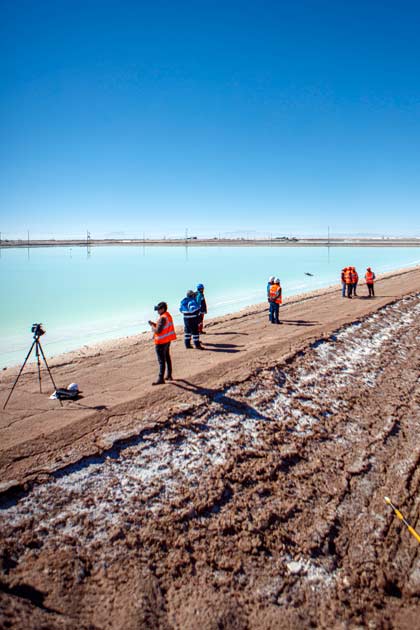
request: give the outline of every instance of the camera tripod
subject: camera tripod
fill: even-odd
[[[41,327],[41,325],[34,325],[31,332],[34,332],[33,341],[31,346],[22,365],[9,394],[4,404],[3,409],[4,410],[12,394],[30,355],[34,347],[37,361],[39,388],[40,393],[42,393],[41,378],[41,373],[40,354],[42,357],[55,390],[57,389],[41,345],[39,338],[45,331]],[[59,400],[61,407],[63,401]]]

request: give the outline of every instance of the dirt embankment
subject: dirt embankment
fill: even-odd
[[[0,533],[3,544],[0,584],[0,618],[4,627],[129,629],[142,628],[266,628],[327,627],[414,628],[418,622],[420,590],[419,545],[383,502],[384,494],[391,497],[414,527],[419,527],[420,445],[418,427],[420,395],[419,376],[420,304],[418,272],[388,279],[374,308],[368,300],[342,300],[334,294],[291,305],[283,310],[283,326],[269,326],[261,309],[217,324],[208,339],[234,321],[231,339],[251,333],[250,321],[261,326],[255,340],[232,344],[247,358],[225,357],[216,363],[209,350],[208,366],[194,363],[199,353],[192,351],[191,376],[183,375],[172,385],[159,388],[160,402],[152,400],[147,408],[140,396],[119,403],[124,411],[100,429],[89,415],[65,428],[55,430],[56,446],[45,453],[30,452],[48,437],[22,441],[4,451],[4,470],[36,475],[38,481],[2,496]],[[74,459],[85,447],[91,454],[66,467],[57,457]],[[10,456],[19,449],[28,456],[23,467]],[[42,478],[36,468],[42,464],[58,471]],[[87,444],[83,448],[79,424],[84,420]],[[358,313],[355,323],[345,324],[352,310]],[[123,429],[133,436],[115,441]]]

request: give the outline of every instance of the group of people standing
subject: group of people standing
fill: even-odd
[[[357,292],[357,286],[360,279],[355,267],[350,266],[342,269],[341,273],[342,293],[342,297],[352,298],[353,296],[358,297]],[[375,275],[369,266],[365,274],[365,279],[368,290],[368,297],[374,297],[374,287]]]
[[[156,322],[148,320],[154,334],[154,340],[159,366],[159,375],[157,380],[151,384],[158,385],[165,383],[165,369],[166,371],[166,380],[172,381],[172,364],[170,354],[170,342],[176,339],[176,335],[172,317],[167,309],[167,303],[161,302],[154,307],[159,316]],[[197,284],[197,291],[189,290],[184,298],[181,300],[180,309],[184,319],[184,344],[187,349],[192,348],[191,340],[196,349],[203,350],[203,347],[200,342],[200,334],[205,334],[203,327],[204,316],[207,312],[207,306],[204,294],[204,284]]]
[[[164,384],[165,380],[172,381],[172,366],[170,354],[170,342],[176,339],[176,335],[172,317],[168,311],[166,302],[160,302],[154,308],[159,317],[156,322],[148,320],[154,334],[154,340],[159,366],[159,377],[152,385]],[[205,333],[203,329],[203,323],[204,317],[207,312],[207,306],[204,294],[204,285],[199,283],[196,291],[189,290],[181,301],[179,309],[184,319],[184,344],[187,349],[194,347],[200,350],[204,349],[200,341],[200,335]],[[279,277],[271,276],[267,284],[267,298],[269,305],[269,321],[273,324],[281,324],[279,316],[279,309],[282,302],[282,289]],[[357,288],[359,277],[355,267],[348,267],[342,269],[341,275],[342,289],[342,297],[357,297]],[[374,297],[374,287],[375,275],[369,266],[365,274],[365,279],[369,294],[368,297]]]

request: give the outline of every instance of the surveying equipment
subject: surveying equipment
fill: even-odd
[[[31,346],[22,365],[5,403],[3,407],[4,410],[12,394],[27,361],[35,345],[35,352],[37,360],[38,376],[40,394],[42,393],[41,380],[41,373],[40,354],[42,357],[55,390],[57,389],[49,367],[46,360],[39,338],[46,332],[41,323],[34,323],[31,328],[31,332],[34,333],[33,337],[33,341]],[[62,407],[62,403],[60,399],[60,404]]]
[[[413,535],[416,540],[420,543],[420,536],[416,531],[406,520],[398,508],[391,502],[390,498],[386,496],[385,498],[384,496],[385,503],[389,505],[392,509],[397,517],[402,521],[407,528],[409,532]]]

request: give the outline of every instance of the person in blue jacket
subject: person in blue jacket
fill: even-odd
[[[186,348],[191,348],[191,338],[196,349],[203,349],[200,343],[199,336],[200,307],[195,298],[196,295],[194,291],[190,290],[186,293],[186,297],[182,299],[179,309],[183,316],[184,320],[184,342]]]

